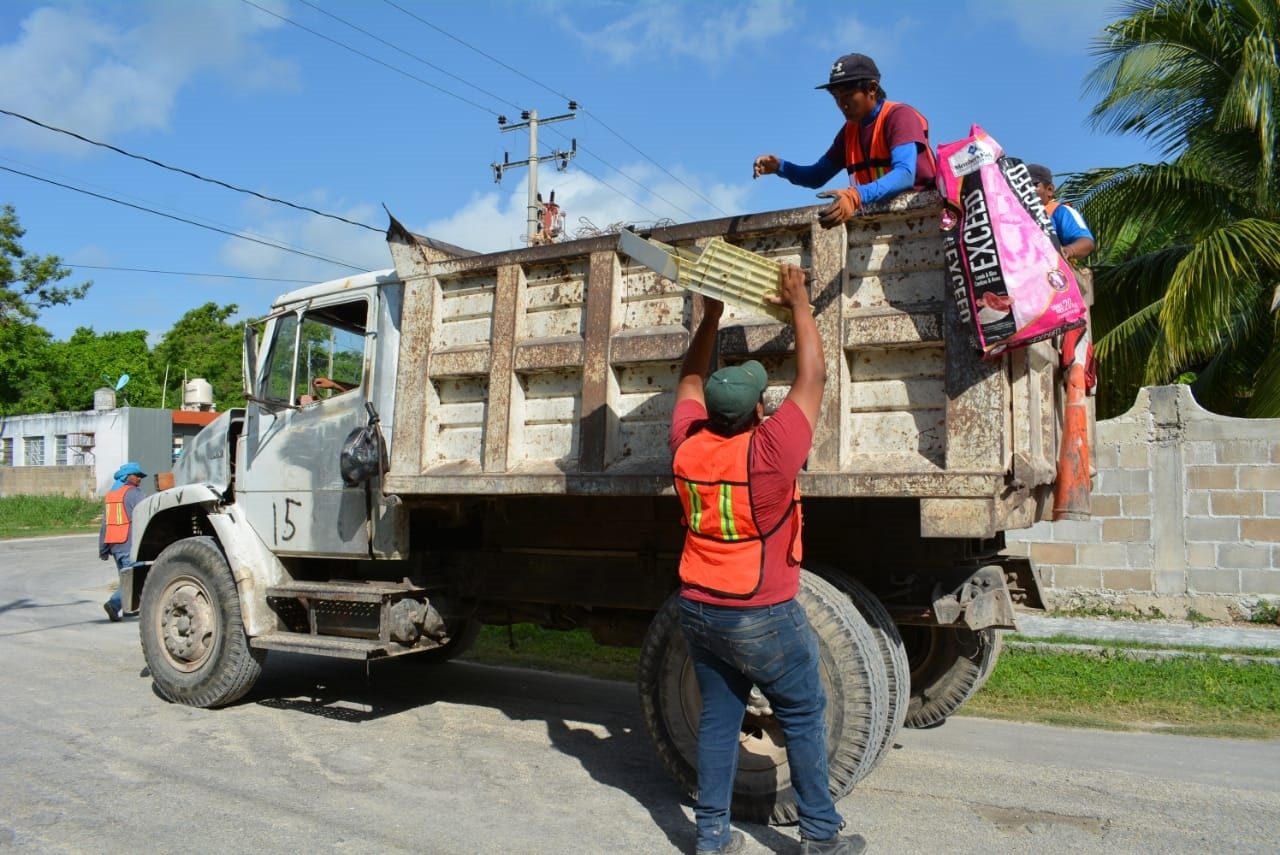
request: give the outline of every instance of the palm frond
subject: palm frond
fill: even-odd
[[[1270,297],[1268,285],[1280,279],[1280,223],[1245,218],[1201,237],[1181,261],[1170,281],[1160,320],[1169,332],[1175,362],[1193,360],[1213,349],[1235,341],[1233,319],[1253,311],[1263,291]]]

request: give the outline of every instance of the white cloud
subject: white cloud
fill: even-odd
[[[1046,51],[1073,52],[1100,33],[1103,26],[1118,18],[1119,0],[1076,0],[1069,4],[1030,2],[1026,0],[977,0],[969,6],[974,15],[989,15],[1002,16],[1013,22],[1023,39],[1029,44]]]
[[[0,46],[0,90],[6,91],[6,107],[35,119],[105,141],[134,130],[165,131],[179,92],[201,73],[216,70],[244,88],[289,87],[297,76],[292,66],[270,56],[253,44],[253,37],[262,30],[279,26],[280,22],[246,6],[207,0],[185,0],[181,3],[153,0],[145,4],[137,22],[124,27],[109,17],[113,7],[47,5],[32,12],[23,21],[16,39]],[[3,136],[9,144],[44,151],[54,149],[81,155],[91,150],[81,142],[11,119]]]
[[[230,238],[221,246],[220,259],[228,266],[246,275],[318,282],[339,278],[349,273],[388,268],[391,264],[382,233],[359,228],[327,217],[299,213],[281,214],[279,208],[259,200],[246,202],[242,220],[254,224],[239,231],[243,238]],[[371,205],[345,207],[331,206],[328,211],[354,221],[374,224],[383,213]],[[352,265],[355,271],[320,259],[330,259]],[[268,243],[290,248],[281,249]]]
[[[561,16],[562,26],[580,40],[584,48],[604,54],[614,64],[623,65],[641,56],[653,62],[654,57],[685,56],[701,60],[712,68],[730,67],[735,55],[743,46],[770,40],[790,29],[799,14],[796,0],[751,0],[745,3],[725,4],[695,3],[642,3],[626,7],[632,10],[628,14],[594,30],[581,29],[576,22],[577,18],[567,13]]]
[[[660,220],[683,222],[720,216],[722,212],[739,210],[750,186],[745,184],[718,184],[700,187],[700,179],[675,169],[672,177],[647,164],[622,167],[623,176],[611,172],[607,183],[572,168],[568,173],[540,173],[538,183],[544,198],[549,200],[552,191],[565,216],[564,231],[567,238],[587,236],[604,231],[615,231],[621,225],[649,226]],[[522,247],[527,233],[528,186],[527,177],[498,191],[472,197],[468,204],[451,215],[410,229],[473,251],[486,252]]]

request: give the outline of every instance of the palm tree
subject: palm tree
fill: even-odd
[[[1100,370],[1099,415],[1114,415],[1130,407],[1139,386],[1189,380],[1196,399],[1209,409],[1231,415],[1280,416],[1280,215],[1280,25],[1278,0],[1146,0],[1128,3],[1095,41],[1094,54],[1101,59],[1085,86],[1100,97],[1090,116],[1094,128],[1142,135],[1155,145],[1163,162],[1091,170],[1068,180],[1062,195],[1080,205],[1101,246],[1093,320]]]

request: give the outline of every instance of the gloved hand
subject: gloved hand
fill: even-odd
[[[820,213],[819,223],[825,230],[847,222],[862,206],[860,193],[856,187],[849,187],[835,190],[825,191],[816,194],[820,198],[829,198],[833,199],[832,203]]]

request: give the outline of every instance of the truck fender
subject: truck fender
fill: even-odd
[[[287,581],[289,577],[283,565],[243,517],[242,511],[234,505],[225,505],[223,495],[215,488],[206,484],[189,484],[167,490],[147,498],[135,508],[132,523],[132,558],[135,565],[122,573],[121,590],[132,594],[132,600],[126,603],[126,609],[136,609],[146,569],[164,548],[176,540],[172,533],[175,527],[164,521],[176,511],[198,511],[212,529],[212,533],[224,553],[236,583],[246,633],[251,637],[271,632],[277,628],[276,614],[267,603],[265,592],[267,588]]]

